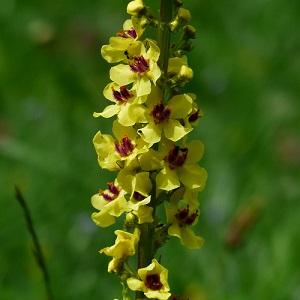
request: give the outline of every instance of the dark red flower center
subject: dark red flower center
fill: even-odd
[[[201,116],[200,113],[201,115],[200,109],[196,109],[198,110],[194,113],[190,115],[188,119],[189,123],[193,123],[197,121]]]
[[[174,146],[169,152],[168,156],[167,156],[163,159],[168,162],[171,170],[183,166],[187,158],[188,150],[188,148],[180,148],[179,146],[175,145]]]
[[[129,62],[130,69],[135,73],[139,73],[143,74],[149,71],[149,60],[144,58],[142,55],[140,56],[134,56],[132,62]]]
[[[125,157],[130,155],[134,149],[136,145],[132,143],[130,139],[125,135],[124,136],[120,141],[118,145],[117,141],[115,141],[115,149],[121,157]]]
[[[150,114],[153,117],[155,124],[158,124],[167,120],[170,118],[171,111],[169,107],[167,105],[166,108],[161,100],[160,102],[153,107],[153,109]]]
[[[112,86],[112,91],[114,99],[119,102],[125,105],[126,104],[128,99],[129,99],[134,96],[133,95],[125,86],[121,86],[119,91],[115,90]]]
[[[116,36],[119,36],[123,38],[134,38],[134,40],[137,36],[137,34],[135,30],[136,29],[131,28],[130,30],[122,30],[116,34],[118,35]]]
[[[115,186],[113,182],[108,182],[107,185],[107,192],[106,192],[102,190],[99,191],[99,195],[102,195],[104,199],[108,201],[112,201],[116,199],[118,196],[120,192],[120,189],[116,186]]]
[[[141,201],[145,199],[145,197],[141,194],[139,192],[135,191],[133,195],[133,198],[137,201]]]
[[[175,216],[178,221],[180,227],[183,227],[192,225],[198,216],[199,215],[199,211],[197,210],[193,213],[190,214],[189,204],[187,207],[181,210],[178,209],[177,215],[176,213]]]
[[[146,280],[145,285],[146,287],[152,290],[159,290],[161,289],[163,285],[160,280],[160,276],[157,274],[150,274],[146,276]]]

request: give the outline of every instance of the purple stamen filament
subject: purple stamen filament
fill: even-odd
[[[130,30],[122,30],[116,34],[118,35],[116,36],[119,36],[123,38],[131,38],[135,39],[137,36],[135,29],[131,28]]]
[[[121,140],[119,144],[115,140],[115,149],[121,157],[125,157],[130,155],[134,149],[136,145],[133,144],[129,138],[125,135],[124,136]]]
[[[188,121],[191,123],[193,123],[197,121],[200,117],[200,109],[197,109],[197,111],[189,116]]]
[[[187,158],[188,150],[187,148],[180,148],[179,146],[175,145],[174,145],[173,149],[170,150],[168,156],[167,156],[163,159],[168,162],[171,170],[172,170],[178,167],[182,167],[184,165]],[[180,156],[180,152],[182,153]]]
[[[169,119],[170,117],[171,111],[169,107],[165,107],[162,101],[162,99],[160,102],[153,107],[153,109],[150,114],[153,117],[155,124],[158,124],[164,121]]]
[[[108,187],[106,191],[101,190],[99,191],[99,195],[102,195],[104,199],[104,200],[108,201],[112,201],[116,199],[118,196],[120,192],[120,189],[116,186],[115,186],[113,182],[108,182],[107,184],[107,188]]]
[[[189,204],[188,206],[182,210],[178,210],[177,214],[175,214],[176,219],[178,220],[179,226],[179,227],[183,227],[192,225],[197,217],[198,217],[199,213],[199,212],[197,209],[194,213],[190,214]]]
[[[123,104],[124,105],[126,104],[128,99],[129,99],[134,96],[133,95],[125,86],[121,86],[119,91],[115,90],[112,86],[112,91],[114,99],[119,102]]]
[[[130,69],[135,73],[139,73],[143,74],[149,71],[149,60],[144,58],[142,55],[140,56],[134,56],[133,58],[133,62],[129,62]]]
[[[141,194],[140,193],[135,191],[133,195],[133,198],[137,201],[141,201],[146,198]]]

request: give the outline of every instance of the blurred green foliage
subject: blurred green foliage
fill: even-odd
[[[204,141],[207,150],[201,164],[210,173],[206,188],[201,194],[201,219],[196,229],[207,241],[201,251],[184,250],[176,239],[171,239],[162,252],[162,263],[170,270],[169,279],[173,291],[194,300],[300,299],[300,217],[300,114],[300,2],[296,0],[185,1],[193,16],[192,25],[198,29],[198,38],[189,57],[189,64],[194,70],[195,78],[185,89],[198,95],[198,103],[205,113],[198,127],[191,135]],[[89,218],[93,210],[89,198],[115,176],[99,168],[91,140],[97,131],[110,132],[110,120],[93,119],[92,113],[103,109],[107,103],[101,93],[108,80],[109,65],[101,58],[99,50],[120,28],[127,16],[125,9],[128,1],[98,1],[0,0],[0,267],[0,298],[4,300],[45,299],[42,276],[33,258],[30,239],[21,210],[14,197],[14,184],[19,186],[27,200],[46,258],[56,299],[112,299],[121,295],[118,279],[106,272],[108,258],[96,251],[114,242],[113,228],[105,230],[96,227]]]

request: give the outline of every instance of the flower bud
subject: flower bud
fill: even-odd
[[[121,275],[120,278],[122,282],[126,282],[127,279],[131,277],[131,275],[128,271],[124,270]]]
[[[193,70],[185,65],[183,65],[180,70],[179,76],[185,81],[190,81],[193,77]]]
[[[184,44],[181,46],[181,50],[183,50],[187,52],[189,52],[193,49],[192,42],[190,40],[186,40]]]
[[[148,19],[146,18],[148,17],[142,16],[141,15],[140,21],[139,19],[140,25],[141,28],[145,28],[149,23]]]
[[[178,27],[179,27],[180,24],[177,17],[176,19],[169,23],[169,26],[172,32],[176,32]]]
[[[127,12],[128,14],[138,16],[144,8],[144,5],[143,0],[134,0],[130,2],[129,3],[127,7]]]
[[[178,16],[182,23],[183,22],[189,22],[191,19],[191,15],[189,10],[181,7],[178,10]]]
[[[196,37],[196,30],[193,26],[189,25],[187,25],[183,27],[183,39],[186,40],[191,39],[195,39]]]
[[[130,212],[126,214],[126,222],[131,224],[134,223],[136,218],[134,214]]]
[[[122,260],[113,258],[109,263],[108,266],[108,272],[111,273],[118,273],[123,270],[123,266],[124,264]]]
[[[172,32],[176,32],[180,29],[183,24],[189,22],[191,19],[191,15],[189,10],[181,7],[178,10],[178,12],[175,18],[172,22],[169,23],[169,26]]]

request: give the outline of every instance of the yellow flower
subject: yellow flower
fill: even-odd
[[[172,190],[180,187],[181,183],[185,186],[191,189],[196,189],[198,192],[204,188],[207,177],[206,171],[197,164],[204,152],[204,145],[198,140],[194,140],[187,144],[183,143],[179,146],[168,140],[164,139],[162,141],[162,148],[160,152],[151,149],[140,157],[140,162],[142,169],[147,171],[152,170],[160,170],[156,177],[157,188],[164,190]]]
[[[131,213],[136,216],[139,224],[149,222],[153,222],[153,215],[152,217],[153,208],[147,205],[151,200],[151,196],[149,196],[152,186],[151,181],[149,177],[149,172],[136,172],[136,167],[140,168],[139,165],[132,168],[132,164],[127,168],[120,170],[118,177],[118,181],[128,194],[131,194],[130,200],[128,201],[126,211]]]
[[[109,100],[115,103],[106,107],[103,112],[99,113],[94,113],[93,116],[97,117],[101,116],[105,118],[109,118],[115,115],[118,115],[118,121],[121,125],[126,126],[132,126],[137,123],[141,123],[146,121],[145,116],[144,109],[140,104],[146,101],[146,97],[136,97],[136,94],[134,90],[129,90],[124,86],[120,86],[113,82],[106,86],[103,92],[104,96]]]
[[[178,189],[180,190],[175,191],[170,200],[170,208],[165,205],[167,217],[167,223],[172,225],[168,229],[169,235],[178,237],[183,245],[188,248],[194,249],[201,248],[204,242],[203,238],[195,235],[195,233],[190,229],[188,227],[196,224],[198,219],[199,213],[197,197],[197,192],[187,189],[186,190],[182,200],[182,190]],[[188,204],[183,207],[179,207],[180,201]]]
[[[134,159],[135,161],[137,155],[148,151],[148,147],[146,143],[138,136],[135,130],[131,127],[125,127],[121,125],[117,120],[113,124],[113,132],[117,139],[116,141],[112,136],[107,134],[102,134],[100,130],[95,136],[93,140],[94,145],[96,152],[98,156],[98,162],[101,167],[112,171],[119,170],[123,167],[129,165]]]
[[[193,99],[192,110],[187,117],[183,119],[183,125],[186,127],[196,126],[198,122],[198,120],[202,117],[203,113],[203,111],[199,109],[197,104],[194,100],[196,99],[196,96],[193,94],[189,94],[189,96]]]
[[[148,39],[145,43],[145,46],[144,43],[137,41],[132,47],[127,49],[128,63],[127,65],[123,64],[120,64],[111,68],[110,71],[110,79],[116,83],[121,86],[125,86],[131,83],[134,84],[132,89],[135,89],[137,97],[148,95],[151,91],[151,82],[155,85],[157,81],[161,74],[161,71],[157,64],[158,58],[159,58],[160,50],[154,41]]]
[[[102,46],[101,50],[101,54],[104,59],[110,63],[115,63],[121,61],[127,62],[127,58],[126,54],[129,47],[133,47],[134,43],[140,38],[144,30],[144,28],[141,23],[145,21],[141,18],[133,17],[125,21],[123,25],[123,30],[117,33],[117,37],[111,37],[108,45]]]
[[[131,233],[124,231],[120,230],[116,230],[115,233],[117,237],[113,246],[104,248],[99,251],[99,253],[105,253],[106,255],[114,257],[116,259],[124,259],[135,254],[135,248],[139,240],[140,236],[140,231],[137,227],[132,235]]]
[[[152,185],[151,181],[149,177],[149,172],[139,172],[139,170],[140,166],[134,162],[127,167],[129,168],[123,168],[119,173],[117,177],[119,183],[125,191],[133,197],[134,193],[138,193],[142,196],[147,197],[151,191]]]
[[[190,127],[186,128],[180,124],[180,119],[186,118],[191,111],[192,107],[193,100],[188,94],[176,95],[171,98],[166,106],[162,101],[162,93],[160,89],[156,86],[152,86],[152,90],[145,103],[148,107],[145,111],[146,117],[148,120],[148,124],[144,127],[138,131],[141,135],[141,136],[150,146],[160,141],[163,132],[166,138],[173,141],[177,141],[183,137],[193,129]]]
[[[146,297],[152,299],[167,300],[171,295],[170,290],[167,279],[168,279],[168,270],[158,263],[156,259],[153,259],[151,264],[144,268],[139,269],[138,272],[139,279],[131,277],[132,278],[127,279],[127,284],[130,289],[136,291],[138,290],[144,292]]]
[[[153,222],[153,207],[151,207],[145,204],[151,203],[150,202],[151,197],[149,196],[143,200],[134,202],[133,201],[129,201],[128,205],[132,203],[132,212],[137,218],[138,224],[149,223]]]
[[[125,197],[126,192],[119,187],[117,180],[114,182],[109,182],[107,186],[109,187],[105,190],[100,190],[99,193],[92,196],[91,200],[92,206],[100,211],[92,213],[92,218],[96,225],[103,227],[107,227],[115,223],[115,217],[119,217],[126,209],[127,205],[127,201]]]
[[[148,197],[139,199],[139,197],[135,198],[134,196],[130,201],[128,201],[126,218],[126,222],[130,225],[138,223],[138,224],[149,223],[153,222],[153,207],[146,205],[150,203],[151,197],[151,196]]]

